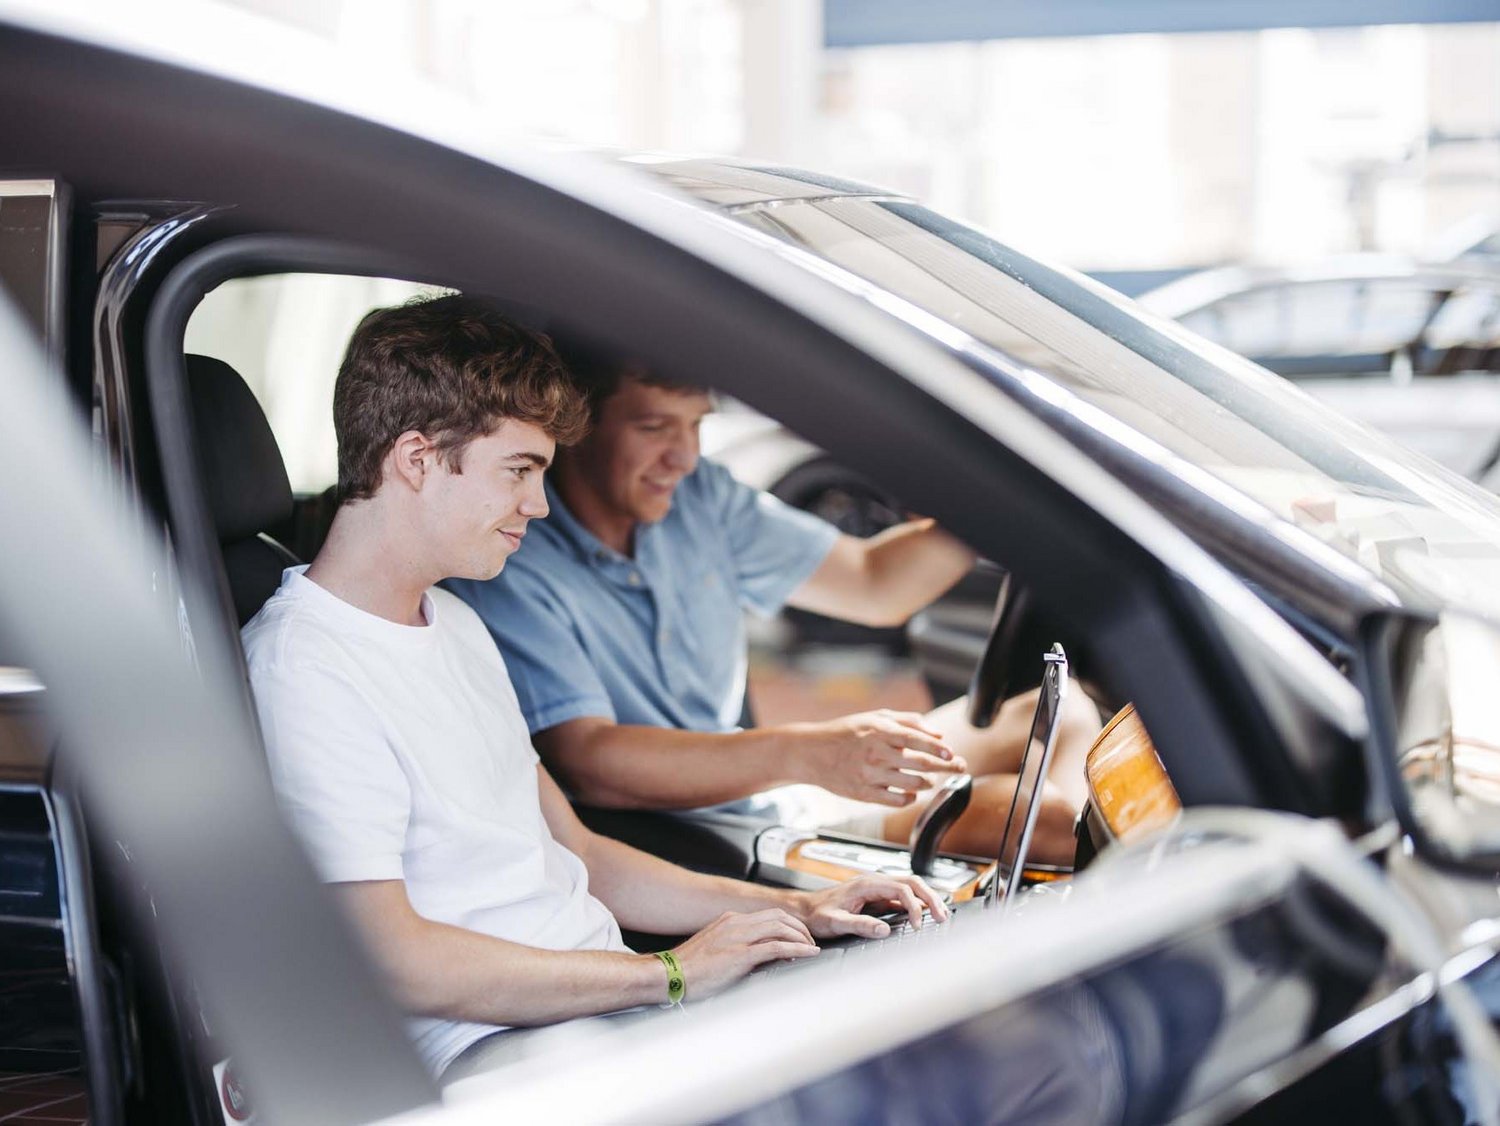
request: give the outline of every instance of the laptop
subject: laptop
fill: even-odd
[[[1008,907],[1014,903],[1020,890],[1033,834],[1041,806],[1039,798],[1054,752],[1062,705],[1068,689],[1068,661],[1060,644],[1054,643],[1043,656],[1044,668],[1041,686],[1027,744],[1019,766],[1017,790],[1006,819],[997,861],[984,896],[986,908],[994,908],[998,903]],[[1005,893],[1000,897],[998,890],[1002,876],[1005,881]]]
[[[1015,797],[1006,818],[997,853],[998,859],[985,886],[971,899],[952,906],[949,923],[940,926],[927,914],[919,928],[907,921],[893,926],[890,934],[882,938],[838,938],[819,942],[824,952],[818,957],[775,962],[759,967],[752,976],[766,977],[864,954],[917,940],[932,941],[954,925],[983,912],[1004,912],[1012,907],[1019,897],[1034,829],[1040,812],[1042,784],[1053,756],[1062,705],[1068,686],[1068,661],[1060,644],[1054,644],[1044,655],[1043,677],[1027,741],[1018,769],[1018,781]]]

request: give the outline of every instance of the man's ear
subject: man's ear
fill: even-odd
[[[439,455],[435,445],[419,431],[409,430],[399,435],[386,455],[384,467],[386,477],[394,482],[400,482],[414,491],[421,491],[430,474],[437,468]]]

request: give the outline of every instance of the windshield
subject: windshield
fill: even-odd
[[[1159,321],[1103,286],[1032,260],[985,235],[906,201],[845,196],[739,209],[735,219],[815,253],[965,331],[986,352],[1021,366],[1020,380],[1026,393],[1053,406],[1071,428],[1122,443],[1203,492],[1242,507],[1246,497],[1289,526],[1285,537],[1328,559],[1307,537],[1317,540],[1397,587],[1500,615],[1500,500],[1320,404],[1286,381],[1166,321]]]

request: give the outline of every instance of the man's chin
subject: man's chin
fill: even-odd
[[[658,523],[665,519],[671,510],[671,496],[664,500],[652,499],[638,505],[635,514],[635,521],[642,524],[653,524]]]
[[[488,581],[500,576],[511,553],[507,553],[504,557],[497,560],[493,559],[477,562],[462,573],[452,577],[476,581]]]

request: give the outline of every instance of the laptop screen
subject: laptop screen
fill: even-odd
[[[1038,798],[1054,749],[1061,706],[1067,687],[1068,662],[1062,647],[1055,643],[1044,656],[1045,667],[1031,728],[1018,770],[1017,788],[1006,821],[998,853],[998,866],[988,888],[986,908],[995,906],[1001,881],[1005,882],[1004,898],[1010,900],[1019,890],[1031,839],[1041,805]]]

